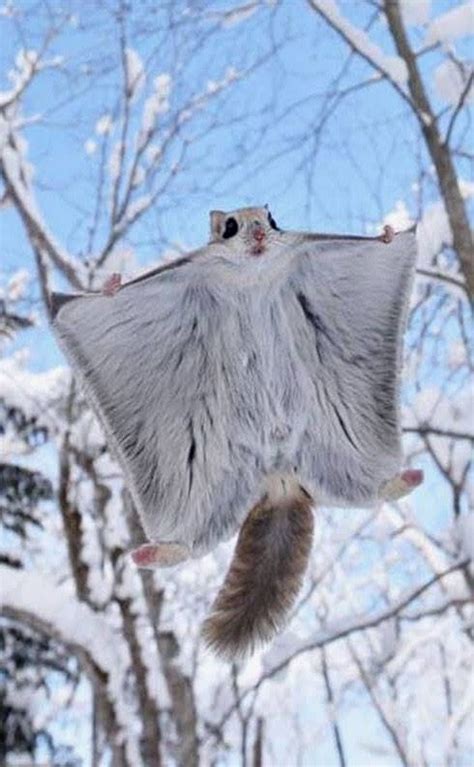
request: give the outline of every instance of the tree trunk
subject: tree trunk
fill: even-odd
[[[452,157],[447,143],[442,140],[436,119],[426,94],[415,56],[408,41],[402,19],[398,0],[384,0],[384,8],[389,28],[398,53],[406,63],[409,75],[408,86],[415,114],[418,120],[430,155],[436,170],[440,191],[448,217],[452,234],[453,246],[459,258],[461,270],[465,280],[469,298],[474,299],[474,250],[473,239],[466,208],[461,193]]]

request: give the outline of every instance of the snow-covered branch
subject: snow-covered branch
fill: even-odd
[[[29,179],[29,169],[22,150],[23,145],[21,138],[17,136],[11,120],[5,115],[0,113],[0,175],[4,182],[8,196],[13,202],[22,220],[29,238],[34,248],[38,248],[49,256],[52,262],[62,273],[75,288],[82,289],[83,284],[79,276],[81,270],[80,263],[74,260],[62,247],[56,240],[46,225],[40,212]]]
[[[14,68],[9,74],[14,86],[9,90],[0,94],[0,176],[4,181],[6,197],[14,203],[22,219],[34,250],[47,254],[55,266],[60,270],[73,286],[80,289],[82,284],[79,278],[79,265],[60,245],[48,229],[41,215],[31,184],[31,171],[25,155],[26,151],[26,144],[17,127],[26,123],[19,118],[21,101],[27,89],[39,73],[48,69],[56,69],[61,66],[63,60],[60,55],[48,59],[43,55],[57,31],[53,25],[48,32],[40,51],[28,50],[20,50],[16,57]],[[43,278],[43,290],[48,289]],[[45,273],[44,268],[41,274],[44,279]]]
[[[150,210],[164,193],[181,168],[189,144],[189,140],[181,140],[179,155],[167,169],[166,163],[169,155],[176,147],[186,125],[203,112],[215,98],[247,75],[247,71],[238,72],[231,66],[220,80],[208,82],[207,87],[201,92],[192,96],[172,114],[170,102],[174,85],[170,73],[160,73],[154,77],[151,90],[143,102],[141,124],[133,136],[128,139],[131,108],[139,91],[143,90],[146,79],[143,64],[134,50],[127,48],[124,38],[122,44],[123,82],[122,112],[120,120],[120,137],[115,144],[110,158],[111,194],[112,199],[109,235],[96,260],[96,267],[102,267],[118,241]],[[154,184],[159,171],[164,177],[160,184]],[[167,117],[165,130],[162,122]]]
[[[439,43],[448,44],[459,38],[472,36],[474,33],[474,16],[471,2],[464,2],[434,18],[429,24],[426,33],[426,44]]]
[[[410,45],[398,0],[384,0],[383,7],[392,39],[398,54],[395,58],[386,56],[367,36],[365,32],[355,26],[342,14],[334,0],[308,0],[310,7],[322,17],[330,27],[336,31],[352,51],[367,62],[379,76],[383,76],[409,106],[419,125],[435,168],[452,235],[453,246],[458,255],[468,294],[474,297],[474,260],[472,256],[474,245],[467,213],[453,161],[448,144],[443,138],[418,65],[417,55]],[[454,35],[459,36],[460,18],[465,19],[466,13],[463,6],[463,11],[449,18],[455,29]],[[434,21],[430,28],[432,32],[429,42],[436,42]],[[457,116],[456,109],[452,118],[451,131]]]
[[[340,11],[335,0],[308,0],[310,7],[316,12],[338,33],[351,49],[368,63],[382,78],[387,79],[405,100],[410,101],[406,87],[408,72],[405,61],[400,56],[388,56],[370,39],[366,33],[349,22]]]
[[[113,727],[118,736],[117,741],[124,740],[127,763],[131,767],[142,765],[137,734],[133,725],[134,715],[127,700],[127,684],[128,660],[115,631],[111,629],[104,617],[77,600],[69,587],[56,585],[46,574],[36,572],[30,573],[0,565],[0,604],[5,615],[24,621],[43,633],[69,646],[84,665],[85,670],[104,681],[107,696],[114,719]],[[38,581],[41,585],[41,600],[38,599]]]
[[[290,650],[284,657],[261,674],[255,684],[249,687],[242,693],[239,702],[258,689],[268,680],[274,677],[286,668],[298,657],[319,648],[328,646],[342,639],[346,639],[355,633],[378,627],[382,624],[396,617],[401,620],[413,620],[415,616],[406,609],[427,591],[447,577],[461,571],[470,564],[470,559],[462,559],[450,565],[443,571],[435,574],[415,589],[410,589],[392,604],[387,607],[382,607],[371,614],[364,613],[358,617],[351,617],[317,631],[311,638],[293,642]],[[430,615],[457,605],[467,604],[471,602],[472,596],[466,588],[465,593],[460,593],[450,600],[443,600],[433,605],[427,605],[426,610],[420,607],[416,612],[416,618],[420,619],[425,615]],[[233,704],[219,721],[219,730],[235,711],[236,704]]]
[[[293,0],[234,0],[221,9],[180,3],[99,5],[57,13],[47,4],[26,0],[39,14],[27,18],[17,0],[2,0],[0,21],[10,25],[13,47],[26,49],[60,17],[67,28],[57,52],[68,51],[62,65],[52,54],[20,58],[1,102],[0,207],[7,226],[5,274],[0,288],[0,398],[0,523],[2,532],[0,587],[8,585],[0,637],[9,636],[8,688],[18,712],[27,693],[53,688],[53,714],[47,722],[30,706],[33,733],[63,731],[63,713],[82,729],[71,737],[83,760],[123,767],[175,763],[193,767],[225,761],[291,761],[298,748],[303,762],[324,759],[331,748],[340,765],[355,758],[347,729],[354,700],[360,715],[381,722],[371,743],[356,743],[366,762],[378,747],[407,764],[434,764],[446,745],[446,765],[465,761],[472,696],[467,684],[470,657],[473,524],[468,512],[472,461],[469,422],[470,326],[452,208],[446,203],[446,150],[460,177],[456,179],[466,208],[474,187],[468,179],[467,108],[472,96],[471,71],[456,45],[467,9],[436,18],[433,3],[408,0],[372,1],[357,6],[337,0],[306,0],[292,23]],[[296,214],[291,226],[363,229],[367,235],[384,222],[403,230],[418,220],[418,271],[406,340],[403,397],[405,465],[425,470],[425,484],[409,499],[368,510],[315,509],[315,547],[301,599],[293,606],[289,628],[247,662],[235,663],[231,672],[203,648],[198,629],[231,557],[231,540],[206,557],[171,570],[137,571],[127,553],[146,539],[105,437],[67,368],[56,365],[52,343],[34,315],[41,297],[46,303],[55,275],[80,290],[98,287],[106,271],[129,272],[157,252],[166,236],[179,241],[197,231],[182,207],[229,205],[251,178],[254,191],[268,189],[290,195]],[[53,665],[36,675],[36,659],[21,643],[20,633],[37,636]],[[16,211],[31,244],[39,281],[24,289],[32,255],[16,232]],[[58,657],[72,668],[72,682],[51,678]],[[307,181],[289,192],[291,172]],[[400,8],[402,31],[388,14]],[[25,665],[22,675],[15,673],[13,655]],[[336,211],[331,203],[338,188],[341,193]],[[402,49],[403,26],[410,50]],[[306,728],[307,708],[315,726]]]
[[[9,107],[18,102],[37,74],[46,69],[56,69],[62,64],[62,58],[58,56],[50,60],[41,59],[41,54],[33,50],[20,50],[16,58],[15,65],[15,69],[9,73],[14,85],[9,91],[0,92],[0,111],[5,110]]]
[[[376,627],[382,623],[395,617],[410,619],[410,613],[404,613],[406,609],[429,589],[446,577],[461,570],[469,565],[469,559],[464,559],[449,566],[443,571],[432,576],[416,589],[411,589],[390,606],[376,611],[371,615],[364,614],[356,618],[352,616],[346,620],[341,620],[338,624],[326,627],[307,640],[302,641],[300,645],[295,648],[288,657],[275,667],[264,674],[262,680],[274,675],[288,664],[298,655],[332,643],[341,639],[345,638],[354,633]],[[452,602],[468,603],[471,599],[471,595],[466,590],[466,594],[457,596]],[[420,610],[418,614],[422,615],[424,610]]]

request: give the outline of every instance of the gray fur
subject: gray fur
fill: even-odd
[[[82,381],[120,463],[149,539],[155,541],[177,541],[187,544],[197,557],[239,529],[249,508],[261,499],[268,475],[292,472],[317,502],[360,505],[375,502],[381,484],[398,472],[401,462],[398,402],[401,352],[407,300],[415,262],[415,234],[399,234],[391,244],[360,240],[319,240],[310,235],[280,232],[267,255],[257,259],[229,253],[224,243],[215,242],[166,268],[125,285],[113,298],[91,293],[67,302],[58,301],[53,326],[65,352]]]

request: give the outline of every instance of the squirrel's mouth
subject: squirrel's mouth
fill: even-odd
[[[259,243],[254,245],[253,245],[250,252],[254,256],[259,256],[264,253],[264,252],[266,248],[264,243]]]

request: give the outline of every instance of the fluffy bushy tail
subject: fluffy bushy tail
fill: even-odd
[[[268,641],[284,623],[299,591],[310,553],[313,531],[312,499],[293,477],[278,477],[269,480],[267,493],[257,505],[251,509],[241,529],[229,571],[213,605],[212,612],[203,625],[203,635],[206,642],[217,654],[229,660],[240,658],[252,652],[257,644]]]

